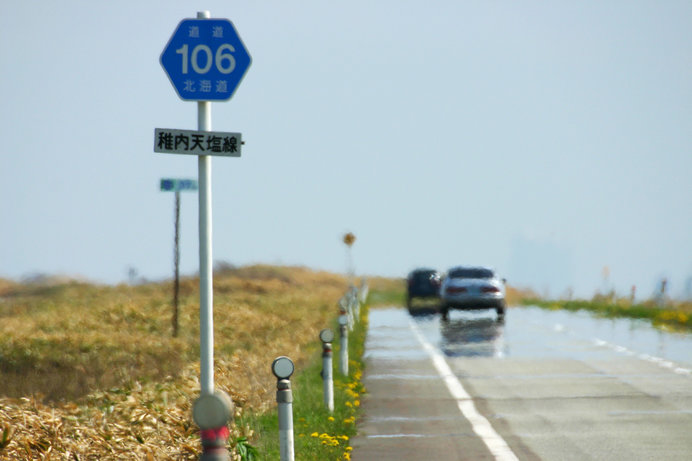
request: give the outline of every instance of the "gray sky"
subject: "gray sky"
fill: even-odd
[[[79,275],[108,284],[126,280],[129,266],[151,280],[172,275],[173,195],[157,190],[160,177],[197,177],[196,157],[153,153],[154,128],[197,129],[197,104],[179,100],[158,59],[179,21],[206,9],[233,22],[253,58],[252,65],[231,101],[212,104],[213,130],[241,132],[245,141],[242,158],[213,158],[213,258],[239,265],[258,262],[302,265],[345,272],[346,252],[340,237],[349,230],[358,236],[352,254],[358,273],[401,276],[419,264],[444,269],[457,264],[490,264],[513,283],[560,295],[568,286],[584,297],[603,287],[603,269],[609,268],[609,284],[626,294],[634,283],[642,296],[650,296],[658,279],[668,277],[673,294],[681,294],[692,272],[692,5],[688,0],[646,1],[326,1],[169,2],[6,1],[0,9],[0,136],[3,145],[0,160],[0,277],[20,278],[35,272]],[[182,272],[197,272],[197,199],[189,192],[182,197]]]

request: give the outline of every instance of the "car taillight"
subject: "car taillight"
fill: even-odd
[[[489,286],[485,286],[487,287],[484,287],[480,290],[484,293],[497,293],[500,291],[497,287]]]
[[[446,292],[452,294],[465,293],[468,291],[467,288],[463,287],[447,287]]]

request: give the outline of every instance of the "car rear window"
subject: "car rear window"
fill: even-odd
[[[469,268],[461,268],[452,270],[448,273],[450,278],[464,278],[483,279],[487,279],[494,277],[493,271],[487,269]]]
[[[416,281],[429,280],[431,276],[435,274],[434,270],[431,271],[417,272],[412,275],[412,279]]]

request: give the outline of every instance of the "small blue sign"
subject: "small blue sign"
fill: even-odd
[[[185,19],[180,22],[160,56],[160,61],[172,84],[181,99],[189,101],[224,101],[231,98],[251,64],[251,58],[235,29],[232,23],[226,19]]]
[[[189,179],[180,179],[164,178],[160,180],[160,191],[173,191],[175,192],[180,191],[194,191],[198,190],[198,184],[197,180]]]

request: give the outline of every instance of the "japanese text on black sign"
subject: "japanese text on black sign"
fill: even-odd
[[[237,157],[241,156],[242,135],[238,133],[212,132],[166,129],[157,128],[155,131],[155,143],[154,152],[199,155],[207,155]]]

